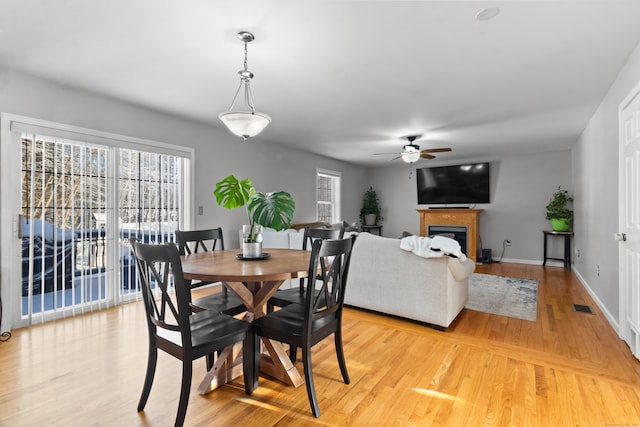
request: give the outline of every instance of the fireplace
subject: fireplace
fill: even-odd
[[[479,218],[482,209],[419,209],[420,219],[420,235],[425,236],[436,233],[431,230],[431,227],[438,226],[449,228],[458,228],[453,230],[448,230],[447,233],[451,233],[460,243],[462,251],[473,261],[478,260]],[[462,228],[465,232],[465,242],[463,243],[459,240]],[[441,230],[437,233],[443,233]]]
[[[428,236],[441,235],[447,235],[447,237],[451,237],[459,243],[462,251],[466,255],[468,255],[467,237],[468,233],[468,228],[465,226],[443,225],[428,225]]]

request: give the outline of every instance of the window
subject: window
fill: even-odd
[[[340,221],[341,214],[340,211],[340,184],[341,176],[339,172],[324,170],[318,170],[316,176],[316,201],[317,220],[328,223],[335,223]]]

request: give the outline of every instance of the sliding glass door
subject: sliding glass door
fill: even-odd
[[[3,122],[2,180],[3,197],[2,226],[2,262],[4,267],[11,262],[11,275],[18,280],[2,276],[2,298],[5,311],[9,308],[13,327],[59,318],[102,308],[140,297],[140,290],[129,242],[131,236],[148,243],[173,242],[175,229],[188,226],[189,168],[193,152],[176,150],[159,143],[157,149],[153,145],[112,139],[83,133],[63,132],[53,129],[52,134],[63,133],[63,137],[24,131],[17,133],[25,125],[12,126],[10,136]],[[19,173],[11,160],[19,160]],[[19,243],[9,249],[4,242]],[[13,144],[13,150],[4,148],[5,143]]]
[[[182,198],[181,178],[184,160],[179,157],[136,150],[112,148],[32,134],[22,134],[22,201],[20,225],[22,261],[21,300],[21,316],[29,318],[40,314],[70,311],[75,312],[113,304],[125,299],[138,296],[139,288],[128,240],[133,236],[141,241],[162,243],[173,241],[174,231],[179,227]]]

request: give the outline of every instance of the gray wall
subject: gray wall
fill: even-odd
[[[104,96],[59,85],[7,70],[0,69],[0,111],[45,120],[188,147],[195,148],[195,170],[194,207],[200,206],[204,208],[204,216],[195,216],[195,227],[200,228],[221,225],[226,232],[229,247],[238,247],[238,241],[230,231],[239,229],[246,222],[243,210],[228,211],[217,206],[213,193],[216,182],[231,173],[240,178],[251,178],[258,191],[286,190],[292,194],[297,204],[293,222],[307,222],[315,220],[315,179],[316,167],[342,172],[342,190],[344,195],[342,208],[343,218],[356,218],[360,208],[360,200],[349,196],[359,192],[366,184],[366,169],[332,159],[264,142],[257,138],[244,142],[224,129],[217,128],[217,112],[211,111],[211,124],[195,122],[132,105]],[[274,121],[286,119],[275,117]]]
[[[492,249],[494,258],[499,258],[503,250],[503,243],[505,239],[511,240],[513,246],[505,248],[503,261],[509,261],[531,263],[541,263],[543,255],[543,243],[542,230],[550,228],[549,221],[545,219],[545,207],[553,193],[559,185],[571,191],[571,152],[566,150],[490,159],[489,158],[468,160],[472,162],[487,161],[491,163],[491,202],[487,204],[479,204],[471,206],[482,210],[479,229],[483,247]],[[428,205],[417,205],[415,174],[408,165],[398,161],[398,165],[369,170],[369,182],[377,192],[381,201],[384,219],[383,224],[383,234],[390,237],[399,236],[404,230],[417,234],[419,230],[419,217],[416,209],[427,209]],[[561,242],[550,241],[549,248],[554,256],[561,257]],[[453,163],[421,161],[416,168],[448,165]]]
[[[576,245],[581,251],[581,256],[575,259],[575,271],[604,309],[609,321],[616,326],[620,315],[619,304],[619,243],[613,239],[613,235],[620,230],[618,220],[619,211],[618,176],[619,169],[618,110],[621,102],[640,80],[640,44],[631,56],[585,129],[572,154],[574,188],[576,199],[575,239]],[[598,276],[597,266],[601,268]]]

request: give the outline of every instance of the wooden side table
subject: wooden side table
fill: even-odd
[[[568,268],[571,269],[571,238],[575,233],[572,231],[565,231],[543,230],[544,238],[543,266],[545,266],[548,259],[562,261],[564,262],[564,268]],[[547,256],[547,236],[560,236],[564,238],[564,258],[555,258]]]
[[[362,225],[361,228],[363,232],[368,232],[372,234],[376,234],[379,236],[381,236],[382,225]]]

